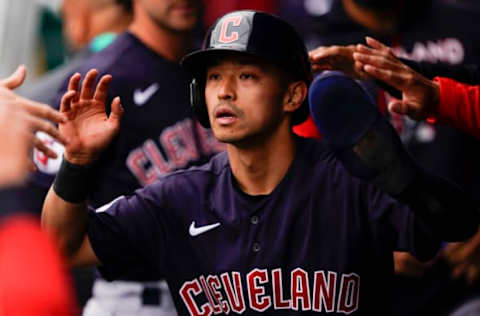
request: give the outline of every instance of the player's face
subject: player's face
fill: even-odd
[[[186,32],[191,31],[199,20],[201,5],[201,0],[139,0],[142,7],[154,22],[161,27],[174,32]]]
[[[279,79],[280,72],[275,70],[274,66],[263,64],[250,57],[239,58],[238,57],[225,58],[220,63],[210,66],[207,70],[205,95],[211,126],[215,136],[219,141],[229,143],[236,143],[249,140],[253,137],[266,136],[277,128],[285,117],[285,113],[282,109],[282,102],[285,88]]]

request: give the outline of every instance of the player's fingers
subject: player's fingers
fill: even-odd
[[[479,270],[475,265],[471,264],[470,264],[467,270],[466,276],[468,285],[473,285],[478,279],[480,275],[480,271]]]
[[[79,85],[81,78],[81,74],[77,72],[78,73],[73,74],[70,78],[67,91],[72,90],[77,92],[77,95],[74,101],[78,98],[80,94]]]
[[[93,97],[95,90],[95,80],[99,72],[95,69],[91,69],[86,75],[83,81],[81,90],[80,95],[80,99],[90,99]]]
[[[111,125],[112,125],[117,131],[120,126],[121,117],[122,117],[124,111],[122,106],[121,104],[120,97],[116,96],[112,102],[111,107],[111,111],[108,119]]]
[[[408,114],[408,106],[406,103],[399,100],[393,100],[395,101],[391,101],[388,105],[388,110],[393,113],[404,115]]]
[[[26,98],[23,104],[23,109],[27,111],[30,114],[39,118],[45,119],[57,123],[63,123],[67,120],[64,114],[54,109],[48,105],[40,103],[35,102],[27,99]]]
[[[96,89],[94,97],[95,100],[100,102],[105,103],[106,101],[108,90],[109,85],[111,81],[112,77],[111,75],[104,75],[100,80],[96,88]]]
[[[387,53],[393,56],[394,56],[392,49],[379,41],[371,37],[368,36],[364,39],[366,39],[366,43],[371,47]]]
[[[312,64],[312,71],[314,72],[318,72],[326,70],[331,70],[334,68],[331,65],[327,64]]]
[[[331,47],[320,46],[315,49],[311,50],[308,54],[311,62],[316,62],[321,59],[333,53],[335,49],[332,45]]]
[[[24,65],[20,65],[20,67],[19,65],[13,74],[12,74],[8,77],[6,79],[0,80],[0,85],[9,89],[14,89],[22,84],[26,76],[26,68]]]
[[[359,53],[360,52],[356,52],[352,54],[355,61],[358,61],[364,64],[367,64],[384,69],[388,69],[394,71],[400,71],[405,70],[404,65],[400,62],[396,62],[393,60],[388,59],[383,56],[367,54]]]
[[[72,107],[72,105],[71,105],[73,101],[77,96],[77,92],[73,90],[69,90],[71,91],[68,91],[62,96],[60,104],[60,112],[62,113],[66,113],[70,111]]]
[[[49,158],[55,159],[57,156],[56,152],[51,149],[41,140],[36,137],[34,137],[33,140],[33,146],[38,150],[44,154]]]
[[[395,113],[409,116],[410,118],[418,121],[426,119],[426,115],[423,111],[422,107],[410,102],[406,101],[393,101],[389,103],[388,107],[389,111]],[[456,260],[454,255],[453,257],[451,257],[452,262]]]
[[[383,81],[390,85],[399,90],[403,90],[408,83],[410,81],[402,75],[397,72],[390,69],[383,69],[367,64],[363,66],[363,70],[367,73],[372,77],[379,80]]]
[[[385,51],[378,49],[371,48],[366,46],[362,44],[357,44],[355,47],[355,52],[371,56],[378,56],[383,57],[388,60],[389,59],[396,58],[387,51]]]
[[[319,47],[309,52],[309,57],[311,62],[321,62],[323,61],[330,62],[334,61],[339,58],[342,60],[352,60],[352,55],[355,50],[355,46],[351,45],[347,46],[338,46],[334,45],[334,46],[323,47]]]
[[[354,67],[354,72],[358,74],[361,80],[362,79],[366,79],[368,78],[368,74],[363,70],[363,64],[357,61],[355,61],[354,64],[353,69]]]
[[[30,127],[33,132],[42,131],[46,133],[54,138],[63,144],[67,142],[65,136],[61,135],[59,131],[55,126],[48,122],[44,120],[36,118],[36,117],[31,116],[27,118]]]

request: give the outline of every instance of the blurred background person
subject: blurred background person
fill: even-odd
[[[82,63],[82,61],[94,53],[99,51],[109,45],[113,41],[117,34],[126,30],[132,19],[131,2],[124,0],[63,0],[61,7],[62,28],[67,50],[71,58],[62,65],[57,67],[43,75],[32,84],[26,85],[22,91],[23,95],[40,102],[47,103],[51,102],[56,95],[58,89],[66,76],[71,75],[72,71]]]

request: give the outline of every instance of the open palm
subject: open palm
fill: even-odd
[[[103,75],[95,89],[95,80],[98,74],[98,70],[92,69],[87,73],[80,90],[79,85],[81,77],[77,72],[70,78],[68,90],[62,97],[60,111],[65,114],[67,118],[66,122],[59,125],[60,132],[68,141],[65,150],[65,157],[69,162],[77,164],[88,164],[94,162],[98,156],[110,143],[118,131],[120,126],[120,121],[123,111],[118,97],[113,100],[111,106],[111,112],[109,116],[106,115],[105,109],[108,87],[111,80],[111,75]]]
[[[426,78],[405,64],[395,56],[391,48],[372,38],[367,37],[367,43],[370,47],[360,44],[356,46],[356,51],[353,55],[355,61],[363,67],[364,71],[374,78],[384,82],[402,92],[402,100],[394,100],[388,104],[389,110],[398,114],[407,115],[416,120],[424,120],[432,113],[434,108],[438,102],[438,84]]]

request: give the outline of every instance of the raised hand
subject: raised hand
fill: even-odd
[[[70,162],[76,164],[88,164],[94,162],[102,150],[108,146],[120,128],[120,122],[123,110],[118,96],[112,101],[111,108],[111,114],[107,116],[105,110],[105,104],[107,96],[107,92],[111,79],[111,75],[103,75],[95,89],[95,80],[98,74],[98,70],[92,69],[85,76],[80,90],[79,85],[81,76],[77,73],[72,76],[69,83],[68,90],[62,97],[60,111],[66,115],[67,119],[65,123],[60,124],[59,128],[62,135],[70,140],[65,149],[65,158]]]
[[[19,96],[12,91],[23,83],[26,75],[26,70],[24,66],[19,66],[13,74],[7,78],[0,81],[0,106],[14,108],[19,110],[23,110],[23,119],[27,121],[27,125],[32,132],[42,131],[48,134],[63,144],[67,141],[59,132],[57,128],[45,120],[47,120],[57,123],[62,123],[65,119],[64,115],[45,104],[39,103]],[[56,158],[57,155],[51,150],[38,138],[34,138],[33,143],[35,147],[46,155],[51,158]]]
[[[475,284],[480,278],[480,232],[477,232],[472,238],[464,242],[448,243],[442,251],[443,258],[447,261],[451,268],[451,274],[454,279],[457,279],[463,277],[468,284],[471,285]]]
[[[34,168],[29,155],[31,150],[35,143],[35,138],[31,131],[32,126],[28,118],[29,114],[20,108],[7,106],[0,106],[0,137],[2,141],[0,145],[0,158],[2,166],[0,169],[0,187],[15,185],[21,184],[27,177],[29,169]]]
[[[356,79],[367,79],[368,75],[364,72],[360,63],[356,63],[353,57],[353,53],[355,52],[355,45],[343,46],[334,46],[321,46],[314,49],[309,52],[309,58],[312,65],[312,70],[316,72],[324,70],[339,70]]]
[[[367,37],[366,40],[369,47],[361,44],[357,45],[353,56],[356,62],[360,64],[364,71],[374,78],[382,81],[401,91],[402,91],[402,100],[393,100],[388,104],[389,111],[406,115],[416,120],[424,120],[434,112],[439,99],[439,88],[437,83],[424,77],[412,69],[396,58],[391,49],[373,38]]]

